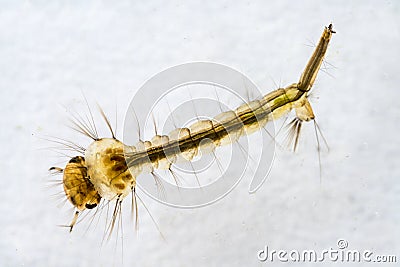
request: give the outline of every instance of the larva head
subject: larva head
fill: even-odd
[[[85,153],[86,164],[89,177],[91,182],[102,197],[108,199],[108,200],[121,199],[129,194],[136,184],[136,181],[129,170],[126,163],[124,153],[124,146],[122,142],[112,138],[105,138],[94,141],[92,144],[90,144]]]
[[[85,209],[92,209],[98,205],[101,199],[101,197],[98,193],[93,185],[90,181],[87,175],[87,169],[85,163],[85,159],[81,156],[76,156],[69,161],[66,166],[63,172],[63,184],[65,193],[68,199],[77,209],[81,211]]]

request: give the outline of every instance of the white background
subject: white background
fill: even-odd
[[[303,250],[336,248],[338,238],[347,239],[350,249],[371,250],[378,254],[400,255],[399,211],[400,195],[399,140],[400,107],[398,103],[400,78],[399,71],[399,23],[400,7],[397,1],[263,1],[201,1],[189,4],[184,1],[153,1],[146,4],[134,4],[128,1],[109,2],[105,1],[0,1],[0,107],[2,117],[0,164],[0,265],[5,266],[211,266],[266,266],[257,260],[257,252],[267,244],[270,249]],[[188,210],[170,208],[141,195],[165,237],[164,241],[143,206],[139,207],[140,227],[137,237],[129,217],[129,203],[125,203],[123,257],[120,238],[116,246],[115,238],[100,245],[104,234],[104,217],[96,224],[80,223],[72,233],[57,225],[69,223],[73,213],[68,202],[61,208],[57,205],[61,201],[51,196],[55,192],[62,192],[62,187],[47,188],[48,181],[60,178],[48,175],[47,169],[52,166],[63,166],[68,158],[59,157],[50,148],[54,145],[40,139],[51,135],[86,144],[90,141],[66,128],[70,107],[84,106],[82,91],[92,104],[97,100],[109,115],[118,112],[120,134],[123,117],[130,99],[145,81],[163,69],[181,63],[195,61],[210,61],[228,65],[245,73],[266,93],[276,88],[275,84],[286,85],[297,81],[324,27],[332,22],[337,32],[333,37],[326,57],[328,74],[321,71],[314,86],[313,108],[331,149],[322,153],[323,175],[320,183],[316,148],[312,124],[306,126],[298,152],[294,153],[279,148],[269,179],[255,195],[248,195],[247,188],[251,177],[245,177],[232,193],[217,203],[202,209]]]

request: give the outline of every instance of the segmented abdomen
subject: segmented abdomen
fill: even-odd
[[[250,134],[257,131],[267,123],[280,117],[290,111],[293,106],[292,103],[305,96],[304,92],[298,91],[297,84],[293,84],[285,88],[280,88],[268,94],[259,100],[255,100],[240,106],[233,111],[224,112],[216,116],[211,120],[201,120],[191,125],[187,128],[179,128],[174,130],[167,135],[156,135],[149,141],[140,141],[135,146],[129,147],[130,152],[126,152],[127,163],[132,175],[137,176],[142,173],[150,173],[157,169],[169,169],[172,164],[182,160],[191,161],[198,153],[200,149],[203,153],[212,152],[216,147],[232,143],[238,140],[241,136]]]

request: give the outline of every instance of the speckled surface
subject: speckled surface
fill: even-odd
[[[258,266],[268,265],[257,260],[257,252],[266,245],[273,249],[321,250],[335,247],[339,238],[347,239],[350,249],[370,250],[380,254],[400,255],[399,209],[400,191],[398,158],[400,145],[398,126],[400,122],[398,45],[400,40],[399,7],[397,1],[323,1],[313,1],[268,3],[264,1],[233,3],[229,1],[213,1],[188,4],[183,1],[154,1],[150,4],[132,4],[128,1],[111,2],[77,1],[24,1],[18,4],[13,1],[0,1],[0,106],[2,118],[0,165],[1,174],[0,185],[0,261],[2,266]],[[269,179],[256,194],[248,195],[247,188],[251,177],[247,177],[225,198],[213,205],[193,210],[174,209],[158,203],[142,194],[142,198],[165,236],[163,241],[143,206],[139,206],[140,228],[136,237],[133,223],[129,218],[129,202],[124,206],[123,257],[120,240],[115,246],[115,239],[101,245],[104,234],[104,215],[98,222],[96,218],[86,233],[87,223],[79,224],[72,234],[56,225],[68,223],[73,213],[67,202],[62,209],[56,205],[61,202],[50,195],[62,188],[46,188],[47,181],[53,179],[46,170],[52,165],[62,166],[66,159],[48,149],[52,144],[40,139],[48,135],[89,143],[86,139],[66,128],[67,109],[84,104],[82,91],[93,104],[97,100],[108,113],[114,114],[117,105],[120,126],[131,96],[145,81],[163,69],[185,62],[210,61],[228,65],[245,73],[266,93],[276,88],[274,83],[286,85],[297,80],[323,29],[331,21],[337,31],[328,50],[328,74],[321,72],[314,86],[313,107],[331,150],[322,153],[323,175],[320,185],[313,126],[305,127],[298,153],[279,149]],[[296,266],[308,266],[307,263],[290,263]]]

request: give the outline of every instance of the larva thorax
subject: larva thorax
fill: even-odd
[[[104,138],[102,139],[96,140],[89,145],[85,152],[85,156],[88,176],[91,182],[102,197],[108,200],[121,199],[128,195],[132,191],[136,184],[136,180],[128,170],[124,155],[124,144],[118,140],[113,138]]]

